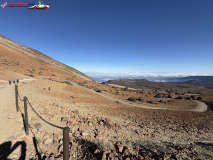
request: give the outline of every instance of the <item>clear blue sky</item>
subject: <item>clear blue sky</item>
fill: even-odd
[[[136,72],[159,73],[157,72],[176,73],[200,73],[213,74],[213,0],[65,0],[58,1],[54,0],[43,0],[43,4],[49,4],[50,8],[46,10],[32,10],[25,8],[0,7],[1,22],[0,23],[1,34],[17,42],[35,49],[61,62],[71,66],[83,72]],[[24,2],[33,2],[37,4],[37,1],[31,1],[27,0]],[[19,1],[8,1],[11,2],[21,2]],[[2,4],[7,1],[1,1]]]

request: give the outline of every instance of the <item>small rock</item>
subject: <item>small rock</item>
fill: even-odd
[[[44,144],[48,144],[52,143],[52,139],[50,138],[48,138],[43,141]]]
[[[116,101],[114,102],[119,103],[120,103],[122,102]]]
[[[61,120],[62,122],[67,121],[68,121],[68,117],[65,117],[61,118]]]
[[[89,134],[86,132],[82,132],[82,136],[87,136]]]
[[[114,130],[117,132],[119,132],[119,130]]]
[[[15,136],[14,135],[9,137],[6,139],[11,140],[15,138]]]

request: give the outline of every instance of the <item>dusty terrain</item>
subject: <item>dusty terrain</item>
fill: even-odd
[[[175,83],[171,83],[153,82],[149,81],[145,79],[119,79],[115,80],[110,80],[105,83],[111,84],[115,84],[132,88],[143,89],[153,89],[169,91],[169,92],[173,93],[177,92],[182,93],[212,93],[213,91],[213,82],[212,80],[206,81],[202,81],[194,80],[183,82]]]
[[[134,89],[95,82],[87,76],[72,68],[46,57],[39,52],[7,39],[4,37],[0,37],[0,98],[1,102],[0,109],[0,123],[2,130],[0,136],[0,159],[62,159],[63,151],[63,142],[62,129],[56,127],[70,127],[70,159],[169,159],[213,159],[213,138],[212,134],[213,128],[213,118],[212,111],[207,110],[207,106],[199,100],[196,99],[201,96],[203,101],[210,102],[211,98],[210,94],[196,94],[180,95],[173,93],[169,93],[165,90],[141,89]],[[28,100],[28,117],[30,129],[27,137],[25,133],[25,128],[23,124],[24,104],[22,100],[25,95]],[[9,85],[7,81],[18,78],[20,81],[18,85],[19,98],[18,102],[20,110],[16,113],[15,92],[15,84]],[[194,96],[193,99],[175,99],[180,96],[187,97]],[[155,95],[165,95],[166,97],[156,98]],[[128,100],[131,96],[133,101]],[[142,97],[139,102],[138,97]]]

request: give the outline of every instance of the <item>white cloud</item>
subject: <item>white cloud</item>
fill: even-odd
[[[109,79],[113,77],[121,78],[126,77],[132,78],[139,77],[156,77],[154,78],[161,77],[168,77],[166,78],[170,77],[174,78],[175,77],[179,77],[196,76],[213,76],[213,74],[194,73],[153,73],[137,72],[83,72],[86,74],[91,77],[101,78],[108,77],[105,79]]]

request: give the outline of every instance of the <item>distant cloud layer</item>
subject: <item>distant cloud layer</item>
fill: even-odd
[[[100,78],[103,77],[133,77],[131,78],[138,77],[178,77],[195,76],[213,76],[213,74],[207,74],[191,73],[151,73],[135,72],[83,72],[89,76],[94,77]]]
[[[152,81],[159,81],[163,82],[163,80],[161,79],[168,78],[177,78],[191,76],[213,76],[213,72],[212,74],[196,73],[154,73],[136,72],[84,72],[84,73],[92,78],[97,81],[102,81],[100,82],[106,81],[112,79],[127,79],[125,78],[146,79]]]

